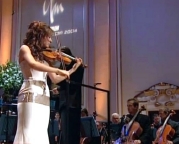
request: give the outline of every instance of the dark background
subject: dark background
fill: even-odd
[[[84,3],[83,5],[83,0],[34,0],[28,1],[30,0],[23,0],[22,3],[22,7],[21,28],[21,44],[23,40],[29,24],[33,21],[37,20],[45,22],[51,26],[60,26],[59,31],[64,32],[57,36],[61,43],[61,45],[64,45],[70,47],[75,56],[81,57],[83,60],[84,46],[83,25],[83,9]],[[50,16],[50,11],[58,11],[60,13],[53,15],[54,21],[51,21]],[[53,42],[52,45],[57,48],[57,44],[56,39],[55,37],[52,37]],[[43,6],[45,2],[45,9],[48,10],[45,16],[43,13]],[[51,10],[49,6],[53,6]],[[63,11],[60,10],[62,7]],[[53,2],[52,4],[49,2]],[[57,10],[57,6],[59,9]]]

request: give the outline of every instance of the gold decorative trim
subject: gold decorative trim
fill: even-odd
[[[163,82],[156,84],[152,86],[138,94],[139,95],[133,96],[136,98],[141,102],[145,102],[151,105],[152,103],[154,107],[159,107],[164,106],[171,107],[175,106],[176,102],[177,104],[179,100],[179,86],[176,86],[176,85]]]
[[[37,93],[24,93],[26,94],[22,94],[18,96],[18,103],[22,103],[23,102],[24,103],[31,102],[40,104],[48,106],[50,106],[50,98],[48,96],[36,94]]]

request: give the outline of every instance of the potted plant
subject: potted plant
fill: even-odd
[[[4,93],[3,98],[5,99],[9,97],[10,98],[17,94],[22,84],[23,80],[22,72],[21,71],[18,64],[17,63],[8,61],[5,65],[0,65],[0,88],[1,86],[4,90]]]

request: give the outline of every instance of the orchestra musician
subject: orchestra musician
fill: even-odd
[[[167,121],[167,125],[168,123],[175,131],[175,133],[172,139],[167,141],[167,143],[165,144],[179,144],[179,123],[174,121],[170,119]],[[170,112],[170,110],[166,107],[159,109],[159,115],[161,118],[162,124],[161,124],[162,126],[165,120],[168,116]]]
[[[119,124],[121,121],[120,117],[118,113],[113,113],[111,116],[111,122],[114,124]]]
[[[133,141],[134,144],[151,144],[152,142],[150,134],[150,119],[147,115],[141,114],[139,113],[135,119],[134,121],[139,123],[140,127],[142,128],[142,132],[138,138]],[[130,120],[135,116],[139,109],[139,104],[138,100],[137,100],[134,98],[130,99],[128,99],[127,102],[127,107],[129,114],[125,115],[127,116],[127,120]],[[123,125],[125,124],[124,121],[126,120],[122,121]]]
[[[81,117],[88,117],[88,110],[85,108],[84,107],[81,111]]]
[[[156,137],[156,133],[158,129],[161,125],[161,118],[158,114],[154,114],[153,117],[153,123],[151,125],[151,135],[153,136],[152,141],[154,141]]]

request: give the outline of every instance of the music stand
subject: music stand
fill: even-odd
[[[95,121],[93,117],[82,117],[81,120],[81,136],[84,137],[99,137],[100,135],[96,125]]]
[[[107,127],[111,127],[110,126],[110,91],[105,89],[97,88],[96,87],[84,84],[75,82],[74,81],[70,81],[70,83],[77,85],[79,85],[87,88],[94,89],[99,91],[106,92],[107,96]],[[107,140],[108,144],[110,143],[110,136],[109,138],[110,134],[110,129],[108,128],[107,131],[108,135]],[[68,95],[67,96],[68,98]]]
[[[13,141],[15,136],[16,129],[17,119],[17,115],[12,115],[8,116],[4,114],[0,117],[0,140],[6,141],[7,144],[9,141]]]

